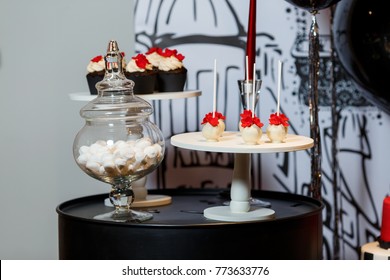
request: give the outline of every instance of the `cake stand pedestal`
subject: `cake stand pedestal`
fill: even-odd
[[[212,152],[234,153],[235,157],[233,175],[230,193],[231,199],[229,206],[221,206],[206,208],[204,211],[204,217],[215,220],[237,222],[266,220],[274,218],[276,212],[269,208],[256,207],[250,206],[251,186],[250,168],[251,162],[250,155],[253,153],[265,153],[288,152],[310,149],[313,145],[313,139],[304,136],[288,134],[284,143],[271,143],[267,136],[263,135],[261,139],[257,145],[251,145],[245,144],[239,132],[224,132],[218,142],[211,142],[206,140],[200,131],[175,135],[171,138],[171,144],[174,146],[187,149]]]
[[[148,207],[161,206],[165,205],[170,204],[172,200],[170,196],[154,194],[155,195],[149,195],[146,186],[146,176],[133,183],[133,190],[136,198],[135,199],[131,206],[135,208],[144,207]],[[197,97],[201,95],[201,91],[195,90],[187,90],[189,91],[171,92],[157,92],[149,94],[137,94],[137,96],[149,101],[169,100],[186,98]],[[78,101],[84,101],[88,102],[91,101],[97,97],[97,95],[92,95],[88,92],[78,92],[74,93],[70,93],[69,96],[71,100]],[[105,206],[114,207],[107,197],[104,202]]]

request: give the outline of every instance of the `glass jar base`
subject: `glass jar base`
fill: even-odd
[[[149,220],[153,218],[153,216],[151,213],[140,211],[129,210],[127,211],[113,211],[106,213],[94,216],[93,218],[99,220],[115,222],[128,223],[134,222],[136,223],[140,223]]]

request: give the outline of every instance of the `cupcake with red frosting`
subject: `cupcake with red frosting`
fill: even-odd
[[[253,145],[258,144],[262,136],[262,128],[264,124],[262,123],[261,122],[260,118],[253,114],[251,110],[244,110],[242,114],[240,114],[241,119],[240,123],[240,127],[241,135],[243,139],[246,144],[251,144]]]
[[[201,124],[202,124],[202,133],[206,140],[216,142],[214,141],[219,141],[219,139],[222,135],[225,129],[225,122],[224,124],[225,117],[222,113],[218,112],[211,112],[207,114],[206,114]]]
[[[139,54],[131,58],[131,59],[127,65],[125,71],[125,76],[129,79],[135,82],[134,88],[133,90],[135,94],[149,94],[154,92],[157,75],[157,72],[149,61],[144,54]]]
[[[158,68],[157,83],[159,92],[172,92],[183,91],[184,87],[187,77],[187,70],[184,66],[183,61],[185,57],[176,50],[167,48],[163,49],[159,48],[152,48],[146,53],[147,57],[151,62],[153,66]]]
[[[272,143],[280,143],[284,142],[285,139],[288,131],[288,126],[289,126],[288,122],[289,120],[285,115],[280,113],[281,114],[273,113],[275,114],[271,114],[269,120],[269,124],[266,131],[268,137]]]
[[[105,72],[105,65],[104,58],[102,55],[98,55],[91,59],[88,65],[87,66],[87,73],[86,77],[88,84],[89,89],[91,94],[93,95],[97,95],[96,83],[100,82],[104,78]]]

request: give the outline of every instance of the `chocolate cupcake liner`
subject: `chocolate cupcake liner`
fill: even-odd
[[[91,95],[97,95],[96,83],[97,83],[103,80],[104,76],[105,75],[93,75],[87,74],[86,77],[88,83],[89,89]]]
[[[185,69],[185,71],[181,73],[159,72],[157,76],[157,78],[158,88],[159,92],[172,92],[183,91],[187,78],[187,72]]]
[[[126,78],[132,80],[135,84],[133,90],[134,94],[149,94],[154,92],[155,90],[156,79],[157,80],[156,74],[146,75],[140,75],[128,73],[126,73]]]

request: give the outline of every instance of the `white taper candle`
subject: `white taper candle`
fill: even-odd
[[[246,71],[245,74],[246,72],[244,87],[244,93],[246,93],[246,109],[248,110],[250,108],[249,105],[249,88],[247,87],[247,83],[249,83],[248,76],[249,76],[248,71],[249,71],[248,60],[248,56],[246,56],[245,67],[246,67]]]
[[[245,77],[245,81],[248,81],[248,77],[249,73],[248,75],[249,68],[248,63],[248,56],[246,56],[245,65],[246,70],[245,73],[246,74]]]
[[[214,59],[214,73],[213,90],[213,117],[215,117],[216,107],[216,101],[217,103],[216,96],[217,79],[217,73],[216,69],[217,65],[217,61],[218,60]]]
[[[253,66],[253,73],[252,90],[252,118],[254,117],[255,111],[254,113],[255,107],[255,97],[256,93],[255,95],[256,87],[256,63],[254,63]]]
[[[280,102],[281,86],[281,82],[282,68],[283,64],[282,61],[279,60],[278,67],[278,82],[277,103],[277,116],[279,116],[280,108]]]

